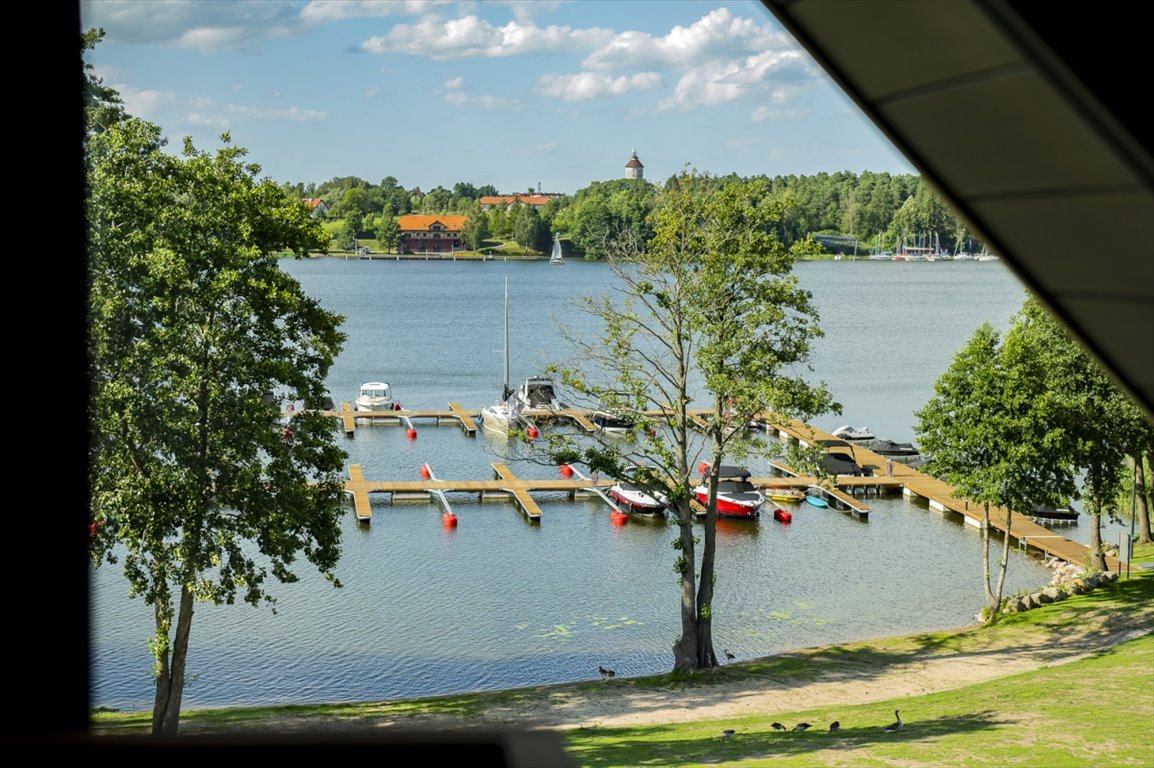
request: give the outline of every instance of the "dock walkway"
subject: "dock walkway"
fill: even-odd
[[[803,476],[782,463],[771,465],[788,477],[751,478],[751,482],[762,487],[797,487],[824,497],[831,507],[847,512],[862,520],[868,519],[869,507],[857,498],[857,493],[902,493],[908,497],[924,499],[929,507],[945,513],[960,515],[965,523],[980,529],[985,525],[983,507],[956,496],[952,487],[911,467],[848,441],[854,462],[872,474],[865,476],[839,475],[829,480]],[[352,464],[345,490],[352,496],[358,521],[371,521],[370,493],[389,493],[394,500],[404,494],[431,497],[431,492],[476,493],[481,500],[494,495],[513,499],[529,520],[540,521],[542,514],[532,492],[567,492],[571,498],[578,492],[589,492],[612,485],[612,480],[593,481],[587,478],[542,480],[518,478],[505,464],[493,464],[493,480],[462,480],[366,481],[359,465]],[[990,507],[988,525],[1015,540],[1022,550],[1034,549],[1061,560],[1080,565],[1087,561],[1089,547],[1069,539],[1022,514],[1013,515],[1002,507]],[[459,403],[450,402],[448,411],[403,410],[384,412],[355,412],[349,403],[342,403],[340,410],[322,412],[342,420],[347,435],[353,434],[357,420],[402,424],[420,420],[457,423],[467,435],[475,435],[478,411],[463,408]],[[791,441],[809,447],[840,438],[796,420],[781,420],[768,413],[756,420],[770,433],[787,442]],[[535,410],[529,413],[537,420],[566,419],[590,434],[597,429],[584,410],[570,408],[553,410]],[[690,415],[699,426],[705,426],[704,412],[693,411]],[[1117,558],[1106,557],[1110,570],[1117,570],[1122,565]]]

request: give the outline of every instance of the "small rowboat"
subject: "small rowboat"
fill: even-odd
[[[804,500],[806,495],[803,491],[797,489],[785,488],[770,488],[766,490],[766,494],[771,500],[789,502],[800,502]]]
[[[814,506],[824,508],[828,507],[828,503],[823,499],[817,496],[811,495],[807,495],[805,498],[806,502]]]

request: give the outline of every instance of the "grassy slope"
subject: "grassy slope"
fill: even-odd
[[[621,728],[578,728],[564,731],[565,750],[582,766],[700,765],[847,766],[1154,766],[1154,574],[1147,573],[1055,604],[1008,617],[992,627],[906,636],[819,648],[726,666],[707,675],[679,678],[669,675],[402,701],[190,711],[181,716],[185,733],[283,732],[316,729],[399,726],[471,727],[483,722],[485,714],[510,705],[543,708],[567,691],[590,697],[611,696],[628,688],[658,690],[689,699],[697,689],[769,678],[798,684],[830,678],[848,663],[882,677],[888,667],[937,656],[989,656],[1029,646],[1060,649],[1065,638],[1075,636],[1092,653],[1084,659],[954,690],[888,701],[737,718]],[[138,734],[148,732],[150,713],[95,713],[92,721],[94,734]],[[769,728],[770,721],[814,723],[810,731],[779,733]],[[893,709],[900,709],[908,725],[897,734],[883,734],[881,727],[893,720]],[[1144,636],[1114,645],[1120,634],[1145,632]],[[840,733],[830,734],[826,728],[835,719],[841,723]],[[733,738],[719,739],[722,729],[734,729]]]

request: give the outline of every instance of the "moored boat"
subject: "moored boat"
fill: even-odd
[[[768,488],[765,493],[769,500],[789,502],[800,502],[804,500],[806,495],[803,491],[791,488]]]
[[[598,410],[591,413],[588,418],[598,431],[609,433],[624,434],[631,430],[635,425],[635,420],[626,414],[602,410]]]
[[[812,495],[807,495],[805,498],[806,502],[816,507],[823,508],[828,508],[828,502],[824,499],[818,496]]]
[[[861,427],[849,425],[843,425],[832,432],[833,435],[844,440],[870,440],[876,437],[868,427]]]
[[[646,490],[634,483],[626,481],[620,481],[607,489],[606,494],[626,511],[644,515],[663,515],[669,499],[661,492],[651,492]]]
[[[375,381],[362,383],[355,401],[355,410],[362,412],[376,412],[400,410],[400,404],[393,400],[390,385],[384,382]]]
[[[759,517],[761,508],[767,500],[765,496],[750,480],[751,473],[744,467],[723,465],[719,467],[716,500],[716,511],[719,516],[753,519]],[[709,489],[708,481],[694,488],[694,496],[699,503],[704,506],[708,505]],[[709,474],[707,468],[703,475]]]
[[[515,410],[523,411],[539,409],[552,410],[562,410],[565,406],[557,399],[555,384],[553,379],[545,376],[531,376],[524,381],[520,387],[508,396]]]

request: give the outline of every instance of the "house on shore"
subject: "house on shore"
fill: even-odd
[[[462,233],[467,217],[458,215],[426,215],[411,214],[398,217],[397,222],[400,233],[399,245],[402,252],[411,253],[448,253],[465,248]]]

